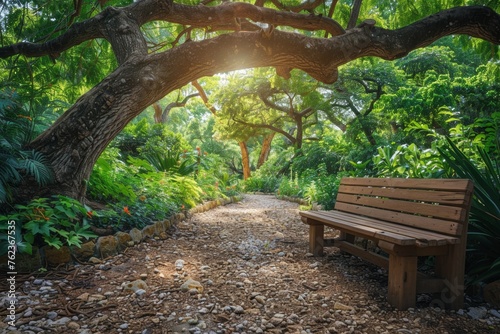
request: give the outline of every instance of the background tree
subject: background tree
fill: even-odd
[[[401,74],[399,74],[392,64],[372,59],[368,60],[361,59],[351,63],[345,67],[336,83],[330,86],[326,86],[322,87],[322,91],[328,102],[328,106],[323,108],[327,118],[341,130],[348,133],[353,138],[357,138],[359,133],[363,133],[366,140],[373,146],[377,146],[376,134],[378,129],[386,129],[388,125],[385,119],[377,117],[371,114],[376,108],[376,103],[381,99],[383,95],[396,90],[401,86]]]

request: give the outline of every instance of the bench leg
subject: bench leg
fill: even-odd
[[[400,310],[405,310],[411,307],[415,307],[416,301],[416,291],[417,269],[417,257],[405,257],[391,254],[389,255],[388,290],[388,299],[389,303]]]
[[[449,251],[447,256],[436,256],[436,262],[435,267],[436,275],[444,280],[445,287],[435,301],[437,303],[442,304],[443,307],[457,310],[463,307],[464,299],[464,282],[465,260],[465,251],[463,245],[457,244],[459,245],[449,246]]]
[[[324,225],[315,225],[311,224],[310,226],[309,224],[309,252],[313,254],[315,256],[323,256],[324,254]]]

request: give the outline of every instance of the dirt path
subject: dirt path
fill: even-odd
[[[167,240],[150,240],[127,250],[124,254],[109,259],[102,264],[78,266],[53,278],[32,278],[23,283],[20,304],[23,309],[17,321],[19,332],[3,330],[7,333],[75,333],[83,334],[112,333],[380,333],[500,333],[499,320],[494,313],[488,313],[479,320],[471,319],[469,308],[458,312],[447,312],[428,306],[432,299],[428,296],[419,296],[418,308],[403,312],[394,310],[385,301],[387,278],[385,272],[350,256],[340,255],[336,249],[327,249],[329,255],[320,259],[307,255],[307,227],[299,220],[297,204],[278,200],[274,196],[260,195],[246,195],[242,202],[221,207],[195,215],[172,230]],[[134,282],[136,292],[126,291],[127,282]]]

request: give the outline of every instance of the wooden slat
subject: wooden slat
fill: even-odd
[[[417,202],[375,197],[363,196],[339,193],[337,196],[337,203],[341,202],[350,203],[357,205],[369,206],[394,211],[398,211],[425,216],[438,218],[460,222],[464,220],[467,210],[464,208],[442,205],[437,205]]]
[[[337,221],[341,222],[345,221],[371,227],[376,227],[382,230],[386,230],[390,232],[413,237],[422,243],[425,243],[429,246],[441,245],[458,243],[460,239],[446,235],[445,235],[430,231],[422,230],[411,227],[373,219],[339,211],[323,211],[307,212],[307,211],[302,214],[315,217],[324,216],[326,220],[331,221],[328,225],[334,227]]]
[[[462,227],[459,223],[449,221],[402,213],[380,209],[360,206],[339,202],[334,206],[337,210],[375,218],[386,221],[414,227],[416,228],[443,233],[449,235],[460,235]]]
[[[395,188],[358,186],[340,185],[338,193],[375,196],[400,199],[420,201],[428,203],[436,203],[448,205],[464,207],[466,203],[466,198],[464,195],[464,191],[440,191],[432,190],[410,189],[405,189],[405,192],[400,191],[404,188]]]
[[[415,245],[417,240],[415,238],[402,235],[363,225],[346,222],[345,221],[333,223],[328,217],[319,215],[309,218],[313,220],[321,222],[328,226],[335,226],[344,231],[361,236],[368,239],[377,240],[386,240],[393,243],[401,245]]]
[[[471,181],[466,179],[415,179],[393,178],[354,178],[346,177],[341,179],[341,184],[383,187],[408,188],[417,189],[421,189],[459,191],[463,190],[469,193],[473,191],[473,185]]]

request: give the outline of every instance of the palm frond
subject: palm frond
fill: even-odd
[[[24,151],[25,157],[24,159],[20,161],[21,168],[25,170],[27,174],[33,176],[35,180],[40,186],[44,186],[53,181],[53,173],[48,164],[45,158],[42,153],[35,151]]]

